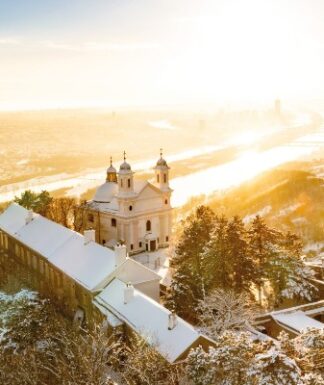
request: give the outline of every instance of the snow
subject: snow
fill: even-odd
[[[248,215],[243,218],[243,223],[247,224],[248,223],[252,221],[256,216],[264,216],[270,213],[272,209],[272,207],[271,205],[267,205],[260,210],[254,213],[255,214]]]
[[[300,207],[302,205],[299,203],[295,203],[297,204],[294,204],[287,206],[279,211],[278,216],[281,217],[279,216],[284,216],[293,212],[297,210],[296,209]]]
[[[49,220],[37,214],[33,214],[33,220],[27,225],[25,221],[28,211],[17,204],[12,204],[4,213],[0,215],[0,227],[10,234],[19,241],[38,253],[47,258],[50,262],[89,290],[96,290],[105,286],[110,281],[108,280],[115,268],[115,252],[94,242],[90,242],[85,245],[83,236],[63,226]]]
[[[133,258],[138,262],[150,269],[154,271],[162,278],[161,283],[168,287],[171,285],[172,276],[171,275],[171,270],[169,267],[169,248],[162,248],[164,249],[159,249],[153,252],[147,252],[147,251],[134,255]]]
[[[26,219],[29,211],[22,207],[17,204],[13,203],[0,215],[0,229],[2,229],[8,233],[12,235],[25,225]]]
[[[111,250],[100,245],[94,242],[90,242],[84,245],[84,236],[69,230],[73,235],[60,247],[56,249],[49,259],[51,263],[84,286],[90,290],[97,290],[107,284],[106,280],[115,269],[115,253]]]
[[[140,335],[147,340],[149,344],[154,345],[161,355],[171,362],[177,361],[175,360],[198,339],[200,335],[192,326],[177,316],[177,324],[174,329],[168,331],[168,317],[170,313],[167,309],[138,290],[134,289],[134,297],[126,304],[124,304],[124,290],[127,285],[118,279],[115,279],[94,299],[102,305],[108,308]]]
[[[304,248],[304,252],[312,251],[319,252],[323,247],[324,249],[324,242],[315,242],[313,243],[308,243]]]
[[[155,280],[161,281],[161,277],[157,273],[146,267],[140,263],[130,258],[127,258],[126,261],[121,264],[114,272],[114,276],[118,278],[124,282],[132,282],[133,286],[139,283]]]
[[[18,292],[14,294],[8,294],[0,291],[0,343],[5,343],[6,348],[10,348],[17,349],[18,344],[12,341],[11,338],[8,338],[8,332],[10,332],[10,324],[12,317],[20,313],[22,308],[22,304],[37,306],[37,301],[38,295],[36,292],[30,291],[26,289],[23,289]]]
[[[306,218],[304,217],[298,217],[291,220],[295,225],[300,225],[307,224],[308,222]]]
[[[31,222],[24,226],[16,232],[15,237],[21,242],[28,246],[35,251],[47,258],[60,246],[70,238],[71,238],[74,232],[68,229],[37,214],[34,214],[34,218]]]
[[[308,316],[301,310],[290,313],[271,314],[273,318],[280,323],[300,333],[308,328],[324,329],[324,323],[318,321]]]
[[[112,313],[102,305],[99,303],[101,302],[99,298],[97,297],[95,301],[93,301],[94,306],[97,307],[100,312],[106,316],[106,321],[107,319],[108,324],[114,328],[122,325],[122,322]]]

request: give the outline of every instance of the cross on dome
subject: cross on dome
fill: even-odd
[[[161,166],[168,167],[166,160],[163,157],[163,148],[160,148],[160,157],[157,162],[156,166]]]
[[[126,161],[127,157],[126,155],[126,151],[123,152],[123,157],[124,161],[121,165],[120,168],[120,172],[121,170],[126,171],[131,171],[131,167]]]

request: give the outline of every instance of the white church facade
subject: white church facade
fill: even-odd
[[[170,202],[172,191],[169,185],[169,167],[161,152],[160,156],[154,168],[154,182],[137,180],[131,166],[126,160],[126,156],[124,152],[124,160],[120,167],[118,173],[111,161],[106,176],[106,180],[97,190],[92,200],[86,202],[84,206],[83,225],[84,230],[92,228],[96,230],[96,241],[104,246],[113,247],[119,243],[125,244],[130,255],[146,251],[151,252],[169,245],[171,237],[172,221],[172,208]]]

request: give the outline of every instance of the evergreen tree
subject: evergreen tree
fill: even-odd
[[[32,210],[44,216],[48,207],[52,201],[53,198],[51,197],[49,193],[45,190],[38,194],[30,190],[26,190],[26,191],[22,193],[20,197],[16,197],[14,198],[14,202],[15,202],[29,210]]]
[[[194,385],[288,385],[304,385],[301,370],[293,357],[288,357],[285,353],[281,351],[279,346],[272,341],[261,342],[253,339],[249,333],[226,332],[215,338],[215,347],[211,347],[207,353],[200,348],[192,350],[188,357],[187,374],[192,381]]]
[[[183,224],[184,229],[176,248],[175,255],[172,259],[171,266],[175,271],[171,285],[171,292],[167,302],[167,306],[174,309],[179,315],[187,319],[196,320],[196,314],[195,310],[198,305],[199,300],[204,299],[205,291],[206,264],[204,258],[204,251],[210,239],[210,234],[214,224],[215,216],[210,208],[203,206],[199,206],[192,215],[189,216]]]

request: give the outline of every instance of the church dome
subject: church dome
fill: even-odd
[[[107,170],[107,174],[108,174],[112,173],[110,174],[115,173],[117,172],[115,168],[113,167],[115,166],[110,165],[110,166]]]
[[[119,172],[120,172],[127,171],[125,172],[131,171],[131,167],[129,163],[126,162],[126,151],[124,151],[123,155],[124,161],[120,166]]]
[[[165,159],[161,157],[157,162],[157,164],[155,165],[160,166],[166,166],[166,167],[168,166],[166,161]]]
[[[160,157],[157,162],[156,165],[156,167],[165,167],[169,168],[168,167],[166,160],[163,157],[163,151],[161,147],[160,152]]]
[[[112,182],[105,182],[105,183],[98,187],[94,196],[93,201],[98,202],[107,203],[111,202],[112,198],[117,194],[118,190],[118,186],[116,183]]]
[[[125,161],[120,165],[120,171],[131,171],[131,167],[130,164]]]
[[[112,160],[112,156],[110,159],[110,166],[107,170],[106,175],[106,182],[112,182],[117,183],[117,172],[113,165]]]

